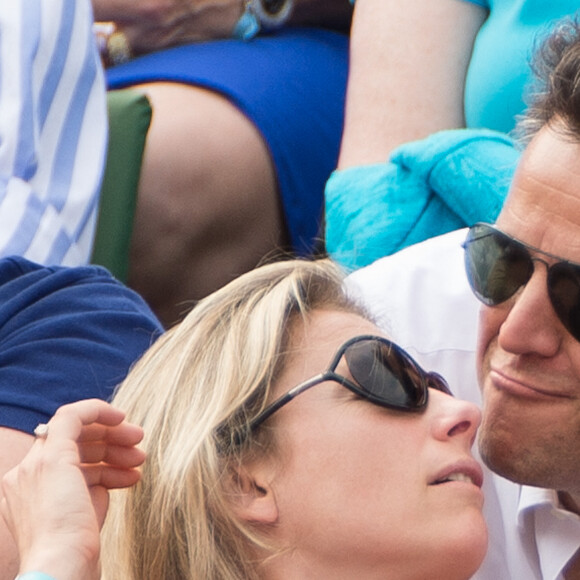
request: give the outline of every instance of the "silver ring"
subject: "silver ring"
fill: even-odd
[[[37,425],[37,426],[34,430],[34,434],[36,438],[46,439],[48,435],[48,432],[49,428],[48,424],[41,423]]]

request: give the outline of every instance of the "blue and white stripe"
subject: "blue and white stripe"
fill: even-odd
[[[86,263],[90,257],[98,204],[98,196],[105,159],[107,138],[106,96],[103,73],[93,34],[92,8],[89,0],[13,0],[0,2],[0,256],[17,254],[43,264],[76,265]]]

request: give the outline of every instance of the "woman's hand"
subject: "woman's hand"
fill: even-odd
[[[234,28],[244,9],[244,0],[92,0],[96,22],[115,22],[117,29],[125,34],[132,52],[137,55],[173,46],[194,42],[231,37]]]
[[[104,521],[108,506],[108,489],[130,487],[139,480],[140,474],[137,468],[144,461],[145,453],[134,446],[142,440],[142,428],[124,421],[124,413],[101,400],[86,400],[61,407],[48,424],[47,437],[37,437],[30,451],[19,465],[6,474],[2,482],[4,497],[0,508],[19,549],[21,573],[27,571],[42,571],[61,580],[99,578],[100,529]]]
[[[137,55],[188,43],[227,38],[231,38],[235,27],[245,8],[245,0],[92,0],[96,22],[113,22],[125,36],[132,54]],[[293,0],[293,7],[288,24],[300,26],[313,26],[348,31],[353,8],[347,0]]]

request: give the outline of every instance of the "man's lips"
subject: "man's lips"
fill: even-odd
[[[489,377],[494,387],[511,395],[524,398],[541,400],[566,399],[576,398],[576,396],[563,391],[557,388],[551,388],[543,384],[541,386],[537,384],[537,378],[533,383],[521,378],[517,378],[503,371],[495,369],[490,370]]]

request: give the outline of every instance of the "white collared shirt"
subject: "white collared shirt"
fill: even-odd
[[[479,305],[469,287],[465,276],[462,244],[468,230],[463,229],[417,244],[351,274],[346,282],[352,294],[359,297],[375,317],[378,325],[392,338],[411,353],[425,369],[439,372],[447,379],[454,393],[459,397],[481,405],[481,399],[476,377],[475,354]],[[561,571],[580,546],[580,517],[559,507],[555,491],[518,485],[486,470],[483,490],[485,495],[484,513],[489,527],[489,549],[483,565],[473,578],[477,580],[563,580]]]
[[[543,580],[562,580],[561,571],[574,554],[580,545],[580,517],[573,513],[563,509],[560,505],[555,491],[522,486],[518,508],[518,524],[522,534],[527,525],[533,526],[542,576]],[[528,523],[527,518],[533,518],[533,522]]]
[[[93,18],[90,0],[3,0],[0,4],[0,256],[20,255],[38,263],[76,265],[87,263],[91,252],[107,145],[107,115],[104,76],[92,29]]]

